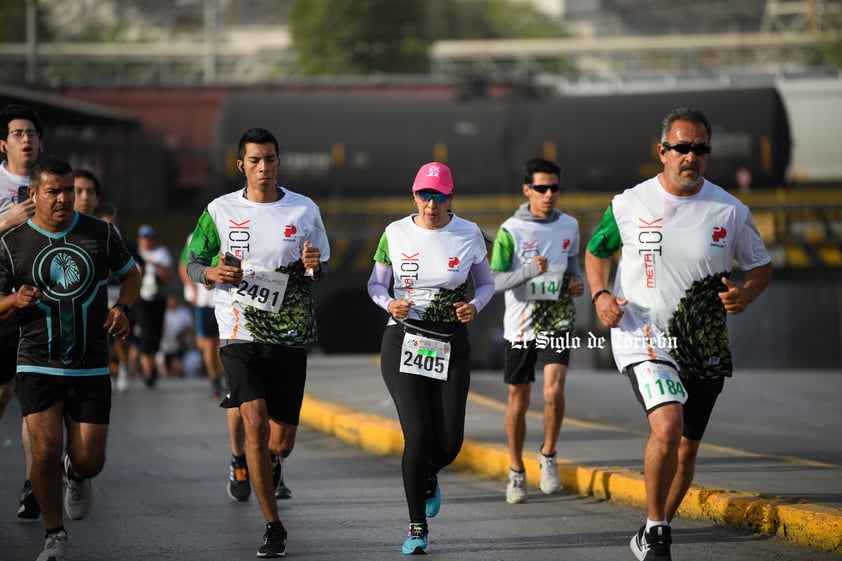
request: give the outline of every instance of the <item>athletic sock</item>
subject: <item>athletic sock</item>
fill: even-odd
[[[645,532],[648,532],[652,527],[657,526],[669,526],[669,524],[667,520],[658,521],[654,521],[650,519],[647,518],[646,526],[645,528]]]

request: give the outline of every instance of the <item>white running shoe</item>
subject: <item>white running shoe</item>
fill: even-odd
[[[561,491],[561,481],[557,466],[556,453],[546,457],[539,449],[538,459],[541,475],[540,487],[543,493],[548,494],[553,494]]]
[[[513,504],[525,502],[527,498],[526,481],[525,472],[518,472],[510,469],[508,482],[506,492],[506,500],[508,504]]]
[[[122,363],[118,368],[116,383],[116,387],[117,391],[121,393],[126,391],[129,386],[129,374],[128,367]]]
[[[46,537],[45,546],[43,550],[35,561],[65,561],[66,555],[69,551],[71,546],[66,531],[62,530],[54,534],[51,534]]]
[[[86,517],[90,513],[93,502],[93,491],[90,479],[89,477],[78,482],[70,477],[71,469],[69,456],[65,454],[64,464],[65,474],[64,507],[68,517],[74,520],[80,520]]]

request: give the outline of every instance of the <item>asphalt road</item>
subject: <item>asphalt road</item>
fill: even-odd
[[[728,379],[717,403],[703,442],[763,454],[802,459],[833,464],[842,469],[842,409],[837,404],[842,391],[842,371],[820,370],[738,370]],[[615,370],[588,370],[571,365],[566,385],[566,417],[648,432],[645,416],[632,395],[629,382]],[[473,372],[472,391],[505,402],[507,390],[500,373],[487,371]],[[542,404],[539,384],[533,385],[533,406]]]
[[[149,391],[136,384],[127,394],[115,395],[106,468],[94,481],[96,500],[92,515],[84,521],[65,521],[74,548],[68,560],[241,560],[254,558],[262,537],[263,521],[254,498],[245,503],[232,502],[225,492],[229,455],[224,415],[207,396],[204,380],[164,380],[156,390]],[[642,520],[641,510],[591,498],[563,494],[551,496],[533,494],[525,505],[508,505],[502,500],[504,483],[447,470],[441,477],[444,501],[440,515],[431,521],[431,554],[442,560],[504,560],[633,561],[627,542]],[[303,427],[293,457],[287,462],[285,479],[293,491],[293,500],[280,502],[281,516],[289,532],[288,557],[303,560],[399,560],[407,519],[397,456],[374,456]],[[673,553],[675,560],[696,559],[824,561],[840,557],[791,544],[783,540],[714,525],[708,521],[676,520]],[[14,517],[23,474],[17,405],[13,402],[0,422],[0,561],[34,561],[44,543],[42,522],[23,522]]]

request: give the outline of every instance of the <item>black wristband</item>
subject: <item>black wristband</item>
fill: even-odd
[[[132,309],[127,306],[128,305],[117,303],[119,304],[115,304],[112,308],[115,308],[120,310],[128,317]]]
[[[602,289],[595,293],[592,298],[592,302],[595,306],[597,300],[601,295],[606,293],[610,295],[611,294],[612,294],[609,290],[605,289]]]

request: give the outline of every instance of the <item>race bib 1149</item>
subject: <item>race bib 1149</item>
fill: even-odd
[[[560,294],[562,290],[563,275],[563,271],[555,271],[551,270],[531,279],[526,282],[527,300],[558,300]]]

